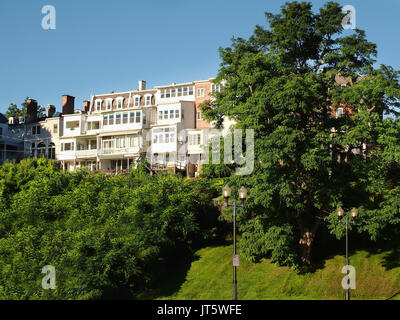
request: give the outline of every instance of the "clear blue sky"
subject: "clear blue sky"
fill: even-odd
[[[284,0],[205,0],[201,1],[187,0],[115,0],[111,1],[89,0],[0,0],[0,112],[4,112],[12,101],[19,105],[26,96],[37,99],[40,105],[54,104],[61,111],[61,94],[69,94],[76,97],[76,108],[82,108],[82,101],[89,98],[91,93],[104,93],[136,89],[138,79],[146,80],[149,87],[177,82],[205,79],[216,76],[220,61],[218,51],[218,46],[229,46],[231,36],[249,37],[256,24],[265,24],[264,11],[277,13]],[[378,63],[384,63],[399,69],[400,0],[339,0],[342,5],[352,4],[357,10],[357,27],[366,30],[368,39],[378,44]],[[42,6],[49,4],[56,8],[56,30],[42,30]],[[316,11],[325,1],[311,1]]]

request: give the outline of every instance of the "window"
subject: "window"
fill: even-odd
[[[182,88],[178,88],[178,92],[177,96],[180,97],[178,96],[182,96]]]
[[[53,133],[57,134],[58,132],[58,124],[53,124]]]
[[[48,158],[51,159],[55,160],[55,145],[54,143],[50,143],[48,149]]]
[[[111,114],[109,116],[109,125],[114,125],[114,116],[115,115]]]
[[[151,95],[147,95],[146,98],[145,104],[146,106],[150,106],[152,103],[151,104],[152,96]]]
[[[183,96],[187,96],[188,94],[188,89],[189,88],[185,87],[183,89]]]
[[[106,102],[106,106],[107,110],[111,110],[112,108],[112,101],[114,100],[110,99],[107,99]]]
[[[198,88],[197,91],[197,97],[204,97],[204,92],[205,92],[204,88]]]
[[[125,148],[125,137],[117,137],[115,141],[116,141],[116,148]]]
[[[338,118],[342,116],[343,114],[343,108],[338,108],[336,114],[336,118]]]
[[[159,129],[155,129],[153,132],[153,143],[171,143],[175,142],[175,133],[173,128],[161,128]]]
[[[68,121],[70,122],[66,122],[66,128],[72,130],[76,130],[74,129],[79,128],[79,121]]]
[[[127,124],[128,122],[128,113],[124,113],[123,116],[123,124]]]
[[[173,119],[174,117],[174,110],[170,110],[170,119]]]
[[[103,126],[109,125],[108,124],[108,117],[109,116],[105,115],[103,117]]]
[[[175,97],[176,95],[176,89],[171,89],[171,97]]]
[[[93,122],[88,122],[87,127],[88,132],[90,130],[98,130],[100,127],[100,122],[96,121],[91,121]]]
[[[134,123],[135,121],[135,112],[130,112],[130,123]]]
[[[212,93],[219,92],[220,92],[220,85],[218,84],[211,84],[211,91]]]
[[[32,134],[35,135],[40,135],[41,131],[41,127],[39,126],[32,126]]]
[[[137,136],[129,136],[129,146],[132,147],[138,147],[139,145],[139,137]]]
[[[140,106],[140,96],[135,96],[134,99],[134,106],[136,107]]]
[[[138,111],[136,113],[136,123],[140,123],[141,121],[141,113],[142,112]]]
[[[121,98],[118,98],[117,103],[117,109],[122,109],[123,107],[123,100],[125,99]]]
[[[96,100],[96,110],[99,111],[101,110],[102,104],[102,100]]]
[[[74,143],[72,142],[68,143],[62,143],[61,146],[61,151],[73,151],[74,149]]]
[[[193,134],[189,136],[189,145],[200,145],[201,137],[201,135],[199,134]]]
[[[0,127],[0,137],[3,133],[3,128]]]
[[[117,125],[121,124],[121,114],[119,113],[115,115],[115,124]]]
[[[202,113],[201,111],[197,111],[197,120],[203,120]]]
[[[194,93],[194,87],[190,87],[188,88],[189,90],[189,95],[193,95]]]
[[[162,120],[163,116],[163,112],[161,111],[159,111],[158,114],[158,119],[161,120]]]
[[[46,147],[44,143],[42,142],[40,142],[37,147],[37,157],[40,158],[45,156],[46,152]]]
[[[175,112],[175,118],[178,119],[179,117],[179,109],[176,109]]]
[[[168,118],[168,110],[164,110],[164,120],[167,120]]]

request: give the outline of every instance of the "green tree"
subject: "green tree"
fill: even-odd
[[[226,116],[236,120],[238,128],[255,130],[255,169],[252,175],[245,177],[233,176],[231,183],[237,187],[243,184],[250,190],[245,213],[238,217],[243,237],[241,241],[242,248],[249,248],[254,244],[253,250],[247,250],[250,259],[273,252],[275,248],[294,248],[293,239],[297,238],[299,255],[303,264],[311,264],[311,250],[317,230],[324,224],[338,237],[343,236],[343,226],[338,224],[335,210],[339,205],[347,208],[358,207],[363,224],[357,230],[367,232],[375,240],[384,230],[387,225],[399,223],[399,188],[400,125],[396,109],[399,105],[400,89],[398,79],[399,73],[386,65],[374,70],[376,45],[366,40],[364,31],[357,29],[344,36],[341,23],[344,16],[338,3],[328,2],[317,12],[313,12],[311,4],[306,2],[290,2],[282,6],[279,14],[265,13],[269,28],[257,25],[249,39],[233,38],[231,47],[219,49],[222,61],[216,82],[226,81],[224,88],[215,94],[214,104],[207,103],[202,106],[206,119],[214,120]],[[294,260],[295,251],[282,253],[275,252],[276,261],[283,263]],[[333,114],[338,107],[344,107],[344,116],[336,118]],[[284,234],[279,246],[271,245],[277,234]],[[347,87],[338,85],[337,79],[346,79]]]

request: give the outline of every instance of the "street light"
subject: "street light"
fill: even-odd
[[[354,219],[357,218],[358,214],[358,209],[356,208],[352,208],[350,214],[351,212],[351,221],[349,222],[348,216],[346,213],[346,219],[344,223],[342,220],[344,213],[344,211],[340,206],[337,210],[337,214],[339,218],[339,222],[345,224],[346,228],[346,263],[349,267],[350,263],[348,252],[348,227],[349,223],[354,224],[355,224]],[[347,281],[346,296],[346,300],[350,300],[350,280],[348,276],[349,274],[349,270],[347,267]]]
[[[237,207],[236,203],[236,199],[234,199],[233,204],[234,205],[229,204],[229,199],[231,195],[231,188],[227,185],[222,189],[223,195],[225,199],[225,203],[227,207],[232,206],[233,206],[233,240],[234,244],[233,261],[233,300],[237,300],[237,268],[239,261],[238,256],[236,250],[236,207]],[[247,197],[247,190],[246,188],[242,186],[239,190],[238,194],[240,201],[241,199],[241,203],[238,207],[244,208],[244,203]]]

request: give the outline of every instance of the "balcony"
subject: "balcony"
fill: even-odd
[[[88,158],[97,157],[97,149],[92,149],[88,150],[77,150],[76,153],[75,152],[77,158]]]
[[[111,158],[115,156],[121,157],[121,158],[135,155],[135,157],[138,153],[139,155],[140,149],[139,147],[130,147],[126,148],[106,148],[100,149],[97,154],[103,158]]]

